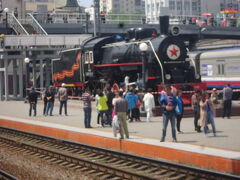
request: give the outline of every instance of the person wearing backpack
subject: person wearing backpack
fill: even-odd
[[[176,102],[177,104],[175,109],[177,122],[177,130],[178,134],[183,133],[180,129],[180,124],[183,116],[184,110],[184,103],[181,96],[182,96],[182,91],[180,90],[177,91]]]
[[[173,95],[172,90],[170,86],[166,86],[166,98],[161,98],[160,100],[160,104],[163,109],[163,115],[162,113],[163,119],[163,123],[162,136],[160,142],[164,142],[165,140],[166,132],[168,124],[168,123],[170,120],[172,133],[173,142],[177,142],[176,134],[175,123],[176,115],[175,108],[177,103],[176,102],[176,97]]]

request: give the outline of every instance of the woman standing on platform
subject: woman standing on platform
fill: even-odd
[[[107,104],[107,100],[108,100],[106,95],[104,95],[104,94],[101,90],[99,93],[99,97],[97,98],[98,104],[98,108],[100,115],[102,128],[103,127],[105,126],[103,125],[109,123],[107,124],[111,125],[110,118],[110,114],[109,116],[108,109],[109,109]],[[105,120],[107,121],[104,121],[103,116],[105,114],[107,119]]]
[[[177,125],[177,130],[178,134],[183,133],[180,129],[180,124],[183,116],[184,110],[184,105],[181,95],[182,97],[182,92],[183,91],[179,90],[177,92],[176,100],[177,104],[175,109],[176,113]]]
[[[212,128],[212,129],[214,136],[216,136],[216,132],[214,118],[213,107],[212,102],[209,98],[207,93],[205,92],[203,92],[200,103],[200,114],[199,125],[204,128],[204,133],[206,137],[208,133],[208,124],[211,124]]]

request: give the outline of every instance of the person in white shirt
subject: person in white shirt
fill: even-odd
[[[152,90],[150,87],[147,91],[147,93],[145,94],[143,99],[145,110],[147,114],[147,120],[145,121],[150,122],[151,120],[152,114],[152,110],[155,106],[154,96],[151,94]]]

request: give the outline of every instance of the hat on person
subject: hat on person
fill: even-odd
[[[62,83],[61,86],[64,87],[67,85],[64,83]]]
[[[218,89],[214,88],[213,87],[213,91],[216,91]]]

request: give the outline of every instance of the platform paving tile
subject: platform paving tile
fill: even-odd
[[[239,137],[240,133],[239,129],[240,125],[240,116],[234,116],[230,119],[215,118],[215,122],[217,131],[217,137],[213,137],[211,132],[207,138],[203,133],[198,133],[194,131],[193,118],[183,118],[181,124],[181,130],[185,133],[181,134],[177,134],[178,144],[172,143],[170,122],[169,124],[166,138],[166,142],[162,143],[159,142],[162,130],[162,117],[153,117],[151,122],[145,122],[146,118],[144,117],[141,118],[142,122],[138,122],[128,123],[130,135],[130,139],[141,143],[156,144],[156,143],[162,146],[171,147],[177,146],[177,148],[184,149],[188,148],[192,152],[201,150],[202,153],[207,153],[214,154],[218,153],[218,150],[227,150],[222,152],[222,156],[232,156],[236,158],[237,154],[239,160],[240,146]],[[82,132],[104,136],[108,136],[114,138],[112,132],[112,127],[107,127],[101,128],[97,126],[97,113],[95,109],[95,104],[93,101],[92,122],[92,129],[84,129],[82,102],[74,100],[70,100],[68,103],[68,116],[58,114],[59,107],[59,103],[56,101],[53,112],[53,116],[45,116],[42,114],[43,108],[43,103],[39,101],[37,108],[37,117],[28,117],[28,111],[29,105],[21,101],[0,101],[0,116],[2,117],[15,119],[24,119],[25,122],[42,125],[44,121],[45,126],[64,128],[69,128],[77,132],[80,127]]]

